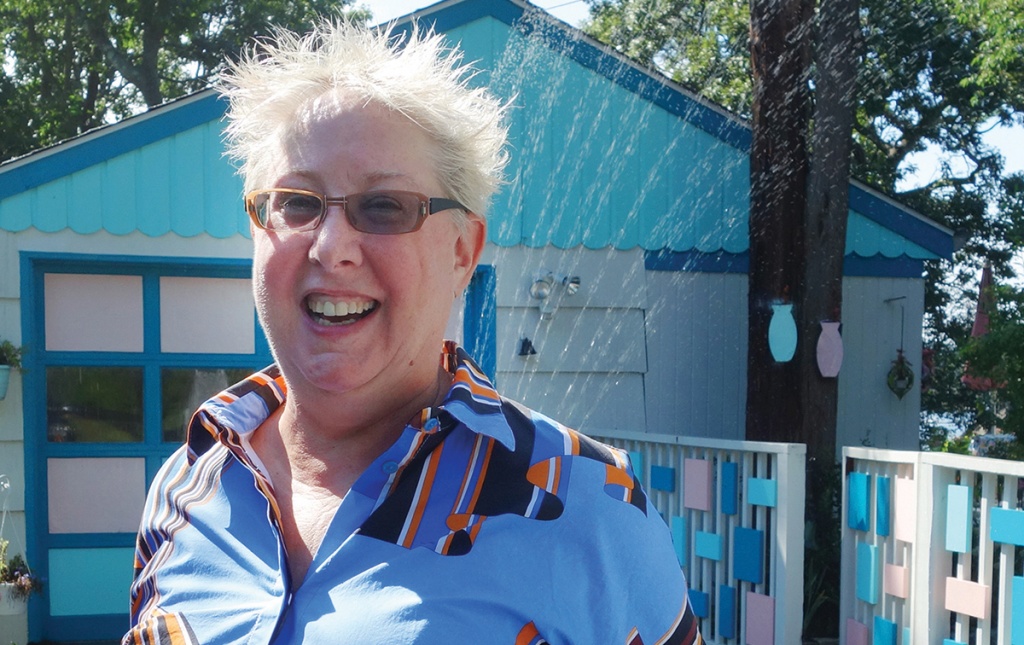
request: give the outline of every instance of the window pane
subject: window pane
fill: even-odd
[[[208,399],[253,373],[254,369],[240,368],[218,369],[166,368],[162,370],[162,410],[163,414],[162,433],[163,441],[180,443],[184,441],[188,424],[194,411]]]
[[[47,389],[47,433],[49,442],[140,442],[143,437],[142,404],[143,373],[140,367],[48,367],[46,371]]]

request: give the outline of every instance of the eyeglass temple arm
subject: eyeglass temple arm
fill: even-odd
[[[459,209],[467,211],[470,210],[459,202],[455,200],[444,198],[429,198],[428,214],[433,214],[450,209]]]

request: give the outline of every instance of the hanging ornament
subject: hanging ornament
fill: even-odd
[[[901,399],[910,391],[914,383],[914,374],[909,361],[904,357],[902,349],[897,349],[897,358],[893,361],[893,365],[888,374],[887,379],[887,384],[890,390]]]
[[[821,333],[817,342],[817,364],[822,377],[833,378],[837,376],[842,364],[844,353],[842,338],[840,334],[840,322],[830,321],[821,321]]]
[[[900,305],[901,310],[900,346],[897,350],[897,355],[887,376],[887,386],[900,400],[909,392],[914,383],[914,373],[909,362],[904,355],[903,341],[905,330],[905,309],[902,301]],[[885,299],[886,304],[906,300],[906,295]]]
[[[773,311],[768,334],[769,345],[773,358],[778,362],[788,362],[793,358],[797,344],[797,328],[792,309],[794,305],[778,303],[772,305]]]

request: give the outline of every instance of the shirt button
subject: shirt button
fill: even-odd
[[[424,430],[428,432],[432,432],[436,430],[440,424],[437,418],[431,417],[425,422],[424,426]]]
[[[394,461],[387,461],[382,464],[382,468],[383,472],[387,474],[391,474],[395,473],[398,469],[398,463]]]

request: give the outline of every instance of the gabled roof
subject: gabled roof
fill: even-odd
[[[482,71],[477,82],[486,83],[499,95],[515,98],[510,131],[512,150],[509,183],[495,201],[490,213],[490,241],[501,246],[615,247],[703,254],[744,254],[747,248],[750,128],[742,120],[657,73],[647,70],[522,0],[446,0],[417,11],[396,23],[406,29],[414,21],[447,34]],[[240,205],[241,183],[222,156],[219,120],[226,106],[209,89],[0,166],[0,229],[15,231],[32,226],[47,231],[68,228],[84,234],[101,229],[120,234],[138,230],[148,235],[248,235],[248,224]],[[952,255],[952,232],[858,182],[851,182],[847,255],[922,260]]]

